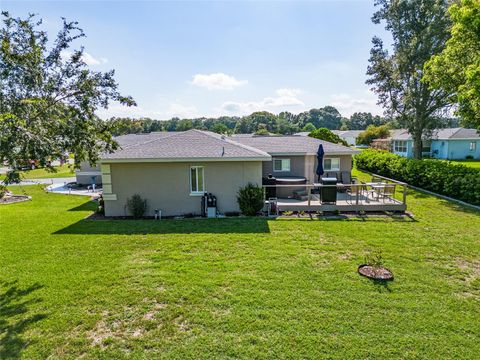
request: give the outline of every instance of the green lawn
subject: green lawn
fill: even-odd
[[[460,161],[451,161],[452,163],[465,165],[466,166],[478,169],[480,169],[480,160],[464,160]]]
[[[50,172],[43,168],[39,168],[34,170],[26,171],[21,172],[25,179],[37,179],[52,178],[71,177],[75,176],[75,172],[71,170],[67,164],[60,166],[54,168],[58,171],[56,172]],[[0,174],[0,181],[4,179],[6,175]]]
[[[477,358],[480,351],[480,214],[424,194],[413,192],[409,197],[409,210],[415,214],[415,219],[383,218],[320,221],[252,219],[108,221],[83,220],[95,207],[83,197],[49,194],[35,187],[24,187],[34,199],[30,202],[0,207],[0,358],[152,358],[201,359],[224,358],[271,359],[302,358]],[[358,275],[355,270],[369,250],[382,250],[385,265],[394,272],[395,280],[387,284],[373,282]]]

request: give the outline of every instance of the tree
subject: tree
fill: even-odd
[[[225,134],[229,131],[228,127],[225,124],[218,122],[212,127],[211,131],[212,131],[219,134]]]
[[[330,130],[326,128],[320,128],[311,132],[309,135],[311,137],[322,140],[346,146],[348,146],[348,143]]]
[[[379,126],[369,125],[366,130],[359,134],[356,140],[357,145],[370,145],[374,139],[384,139],[389,137],[390,136],[390,132],[388,126],[384,125]]]
[[[380,126],[386,123],[386,119],[379,116],[374,116],[370,113],[364,112],[357,112],[352,114],[350,118],[346,123],[348,130],[364,130],[370,125]]]
[[[446,46],[440,54],[434,55],[426,65],[424,80],[435,89],[442,89],[455,95],[450,99],[458,105],[458,113],[464,120],[466,125],[476,126],[480,131],[480,2],[476,0],[463,0],[459,3],[455,3],[448,9],[453,25],[450,31],[451,37],[447,42]]]
[[[315,130],[316,130],[316,128],[313,124],[309,122],[309,123],[306,124],[302,129],[302,131],[307,132],[311,132]]]
[[[372,17],[374,23],[379,24],[384,21],[393,38],[393,54],[389,54],[380,38],[374,36],[367,74],[369,78],[366,83],[373,86],[372,90],[378,95],[379,99],[378,103],[384,107],[388,115],[398,119],[409,131],[412,135],[414,144],[414,158],[421,158],[422,150],[422,137],[428,136],[433,129],[438,126],[438,115],[448,107],[451,96],[450,92],[443,89],[432,89],[422,81],[424,65],[432,56],[438,54],[442,51],[449,36],[449,21],[446,11],[448,7],[448,0],[376,0],[375,5],[379,7]]]
[[[298,114],[295,120],[299,125],[302,129],[307,123],[312,123],[317,129],[322,127],[330,129],[339,129],[341,125],[342,118],[340,114],[337,109],[331,106],[327,106],[319,109],[312,109],[306,112]]]
[[[74,154],[77,167],[80,161],[88,160],[93,163],[97,160],[100,152],[111,152],[118,146],[113,139],[111,123],[102,121],[95,116],[95,111],[101,108],[106,108],[112,100],[128,106],[136,105],[132,98],[122,96],[118,91],[113,71],[103,73],[90,70],[83,59],[83,48],[68,52],[72,41],[83,37],[84,33],[75,22],[65,21],[54,43],[49,45],[47,34],[39,29],[42,21],[30,14],[26,19],[14,18],[7,12],[2,12],[4,26],[0,30],[0,161],[13,165],[28,160],[36,160],[43,166],[47,166],[50,160],[63,156],[66,152]],[[20,177],[17,169],[7,172],[6,183],[18,182]]]

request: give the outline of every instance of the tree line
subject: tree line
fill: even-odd
[[[398,124],[383,117],[366,112],[358,112],[347,118],[342,116],[336,108],[331,106],[327,106],[319,109],[313,109],[297,114],[282,112],[277,115],[266,111],[255,112],[247,116],[223,116],[216,118],[201,118],[187,119],[173,118],[169,120],[160,120],[145,118],[138,119],[114,117],[107,121],[112,125],[114,136],[133,133],[143,133],[159,131],[184,131],[192,129],[206,130],[218,133],[235,133],[244,134],[248,133],[265,134],[282,134],[286,135],[304,131],[309,132],[322,128],[333,130],[363,130],[371,125],[378,126],[387,124],[394,129]]]

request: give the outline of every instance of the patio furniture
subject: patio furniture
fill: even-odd
[[[387,199],[391,201],[394,201],[394,199],[396,188],[396,184],[386,184],[383,188],[383,192],[382,190],[379,194],[379,197],[382,197],[384,204],[386,199]]]
[[[372,199],[378,201],[381,193],[384,191],[385,186],[389,185],[385,182],[370,182],[363,185],[365,185],[367,198],[368,200],[369,195],[372,195]],[[370,187],[370,190],[367,188]]]
[[[332,203],[336,204],[337,198],[337,178],[335,177],[325,177],[320,180],[322,180],[321,195],[321,199],[322,203]]]
[[[357,178],[351,176],[351,172],[349,171],[343,171],[340,173],[341,179],[341,183],[346,184],[353,184],[357,183]]]

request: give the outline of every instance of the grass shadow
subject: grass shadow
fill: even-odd
[[[11,282],[0,282],[0,333],[2,337],[0,344],[0,359],[17,359],[21,357],[21,353],[32,341],[23,339],[22,334],[32,325],[45,318],[45,314],[31,314],[30,305],[43,301],[39,298],[33,298],[29,295],[44,287],[39,284],[34,284],[23,289],[19,287],[17,281]]]
[[[378,292],[386,292],[390,293],[394,291],[389,287],[389,283],[391,283],[391,279],[390,281],[377,279],[369,279],[374,285]]]
[[[94,220],[84,219],[54,232],[53,235],[64,234],[105,234],[126,235],[141,234],[145,235],[150,234],[199,234],[203,233],[207,234],[250,233],[270,233],[270,229],[266,218],[228,218],[224,219],[192,219],[170,220]]]
[[[97,204],[95,201],[90,200],[90,201],[84,203],[80,205],[70,209],[67,211],[94,211],[96,210],[98,205]]]

